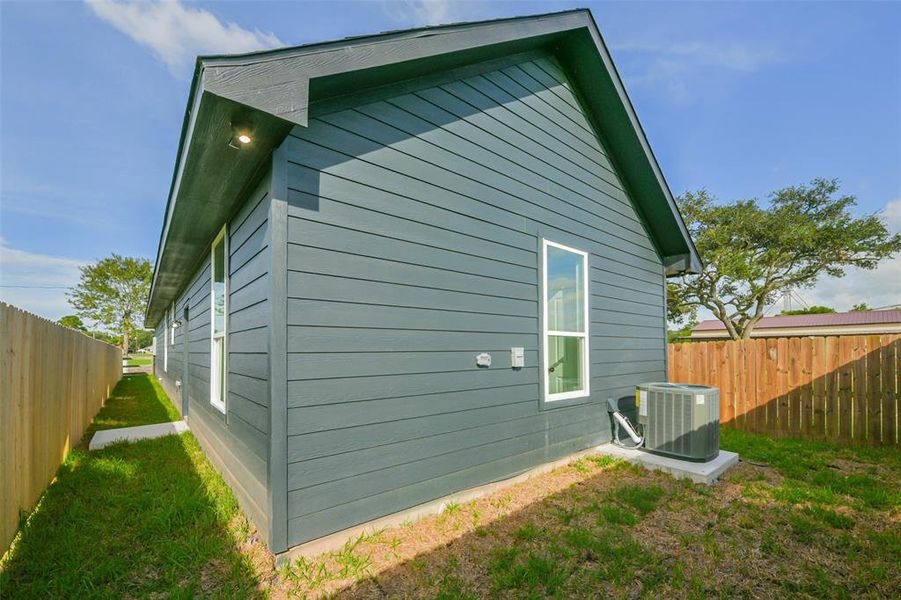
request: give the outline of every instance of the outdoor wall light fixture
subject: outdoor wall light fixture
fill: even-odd
[[[244,124],[232,123],[232,135],[229,142],[229,146],[239,150],[251,144],[253,140],[250,128]]]

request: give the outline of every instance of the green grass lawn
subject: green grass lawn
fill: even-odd
[[[144,366],[152,364],[153,360],[153,356],[148,354],[132,354],[127,357],[126,360],[125,366],[131,367],[136,366]]]
[[[744,461],[714,487],[697,485],[596,455],[483,499],[450,507],[441,515],[353,540],[340,550],[312,559],[301,559],[282,570],[283,589],[303,595],[327,594],[342,598],[403,597],[460,598],[608,597],[613,598],[901,598],[901,522],[901,453],[896,449],[844,448],[830,444],[770,438],[723,429],[722,447],[740,452]]]
[[[683,598],[732,597],[881,598],[901,597],[901,452],[896,448],[847,448],[825,443],[769,438],[723,429],[722,447],[739,452],[744,460],[714,487],[696,485],[596,455],[471,502],[448,505],[443,513],[354,539],[339,550],[276,568],[227,486],[211,466],[191,434],[110,447],[93,454],[78,446],[71,454],[2,566],[1,597],[301,597],[327,595],[344,598],[533,598],[544,597]],[[90,430],[172,420],[178,415],[155,380],[144,375],[124,378]]]
[[[100,430],[135,426],[180,420],[180,416],[157,380],[153,376],[142,374],[125,376],[117,385],[112,396],[98,414],[86,431],[85,438],[89,441],[94,432]]]
[[[119,444],[91,453],[84,447],[95,430],[172,421],[180,417],[154,378],[144,375],[124,377],[88,431],[81,445],[72,451],[1,567],[0,594],[3,598],[57,598],[183,597],[208,596],[243,598],[257,596],[257,574],[250,557],[239,548],[251,531],[228,487],[208,462],[192,434]]]

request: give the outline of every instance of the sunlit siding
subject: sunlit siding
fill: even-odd
[[[494,481],[610,439],[605,399],[632,393],[637,382],[665,378],[664,288],[662,263],[613,165],[558,65],[549,58],[532,58],[505,68],[440,83],[312,117],[307,128],[296,128],[276,155],[284,164],[288,188],[287,310],[288,378],[288,543],[293,545],[472,486]],[[590,252],[591,397],[588,401],[543,404],[540,378],[540,246],[542,237]],[[510,369],[510,347],[525,347],[526,368]],[[481,351],[493,354],[492,367],[479,370],[473,357]]]

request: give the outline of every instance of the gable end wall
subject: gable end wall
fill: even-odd
[[[289,547],[483,483],[499,480],[611,439],[605,399],[634,393],[637,382],[666,379],[663,265],[620,179],[554,58],[534,55],[516,64],[400,92],[331,112],[313,113],[307,128],[296,128],[275,155],[287,183],[287,535]],[[543,403],[540,379],[540,250],[542,237],[590,252],[591,397],[588,401]],[[525,347],[526,368],[510,369],[510,347]],[[490,351],[494,361],[489,369],[476,368],[474,355]]]

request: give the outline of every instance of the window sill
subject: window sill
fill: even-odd
[[[550,404],[563,400],[567,400],[590,397],[590,393],[585,390],[581,390],[577,391],[557,394],[543,398],[545,403]]]
[[[552,410],[560,408],[572,407],[577,405],[586,404],[591,402],[591,397],[590,393],[584,392],[579,392],[553,397],[555,398],[543,398],[540,402],[540,410]]]

